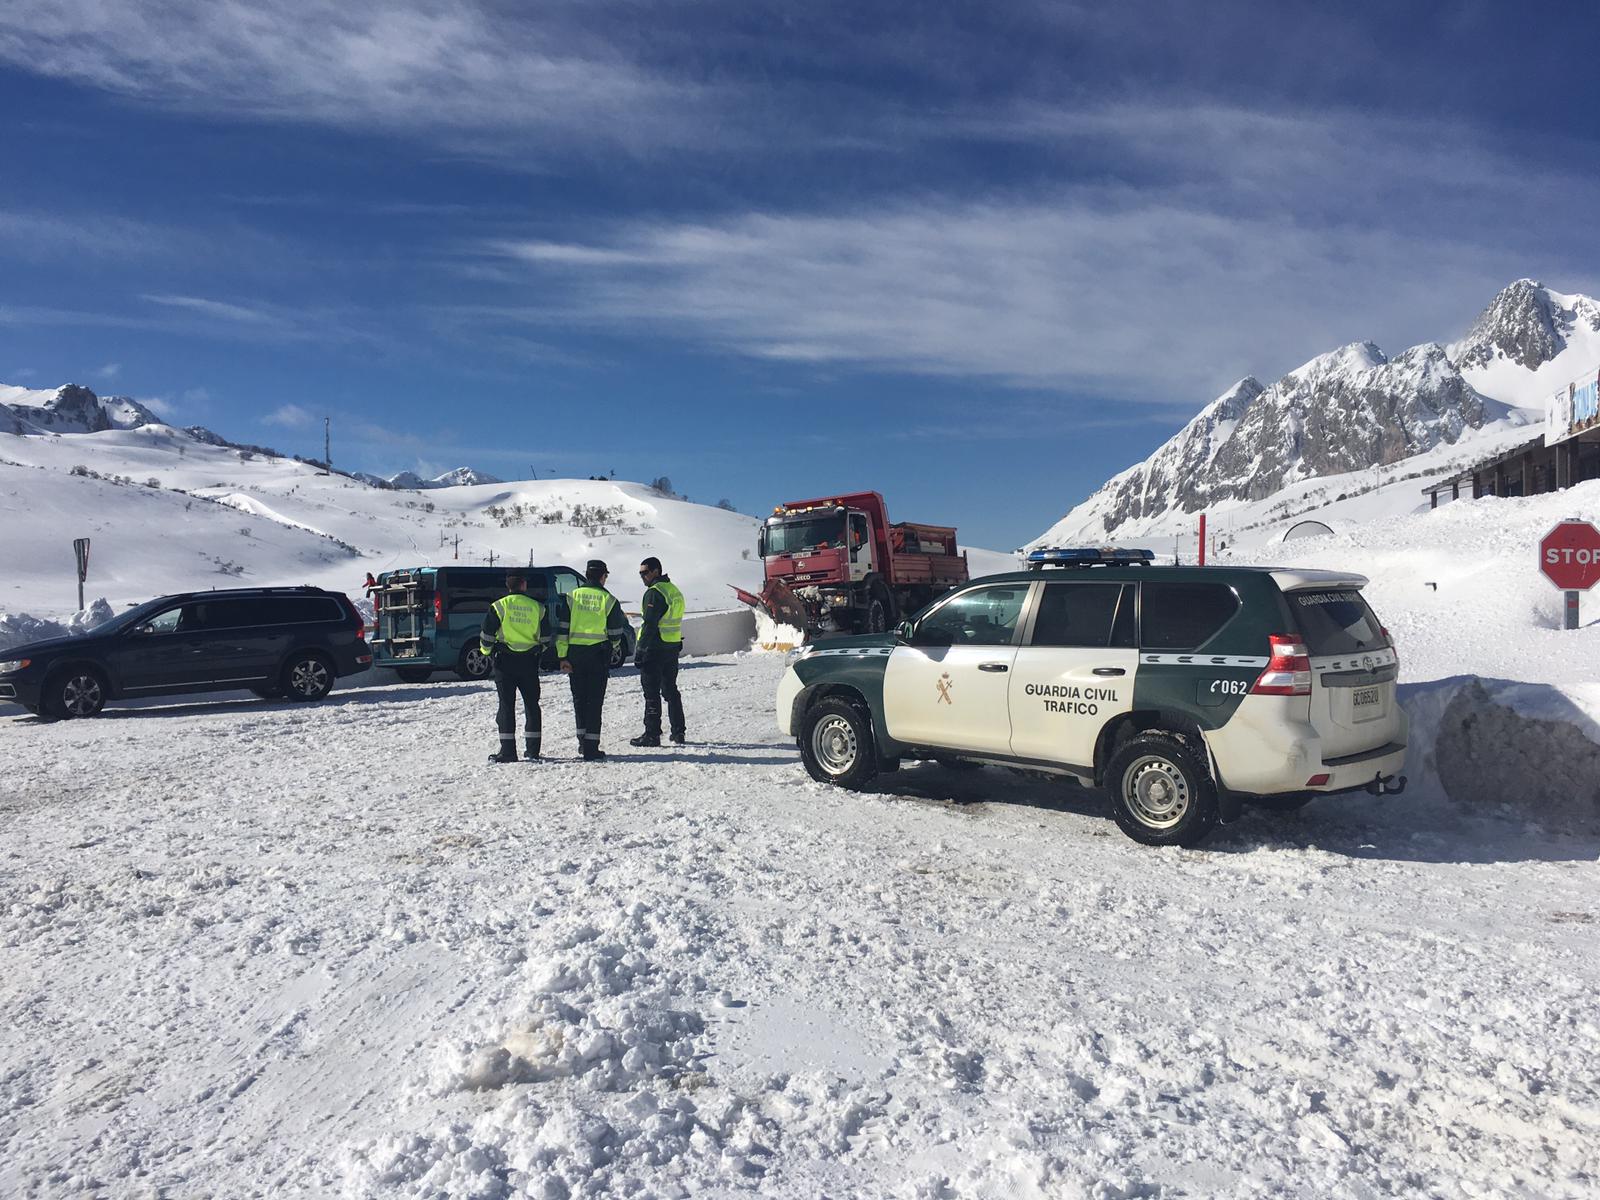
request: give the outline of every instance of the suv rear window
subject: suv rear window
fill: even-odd
[[[1213,638],[1240,608],[1240,602],[1232,587],[1218,583],[1174,583],[1144,582],[1142,586],[1141,620],[1141,645],[1146,649],[1187,651],[1198,649]]]
[[[1387,647],[1389,643],[1380,624],[1359,591],[1352,588],[1326,591],[1298,590],[1287,592],[1287,598],[1298,628],[1312,656],[1341,655]]]

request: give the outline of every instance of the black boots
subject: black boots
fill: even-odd
[[[670,734],[670,740],[673,744],[680,745],[685,744],[686,736],[683,731],[678,731]]]
[[[502,740],[498,754],[489,756],[488,761],[492,763],[512,763],[519,761],[514,740]],[[524,757],[529,761],[536,761],[540,759],[540,741],[536,739],[527,739],[524,746]]]
[[[630,745],[637,747],[658,747],[662,744],[659,735],[646,733],[630,739]]]

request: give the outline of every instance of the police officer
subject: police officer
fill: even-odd
[[[527,578],[513,571],[507,577],[508,594],[490,606],[480,629],[480,649],[491,658],[498,699],[497,722],[500,750],[489,758],[491,762],[506,763],[517,761],[515,737],[515,705],[517,693],[521,694],[524,712],[525,757],[537,761],[541,751],[540,662],[544,647],[551,642],[551,624],[547,610],[541,603],[526,594]]]
[[[621,646],[626,619],[617,601],[603,586],[609,574],[605,562],[591,559],[585,570],[586,583],[573,590],[558,603],[557,651],[562,672],[569,674],[580,753],[585,760],[600,760],[606,757],[600,746],[603,707],[613,649]]]
[[[659,559],[652,556],[641,561],[639,575],[646,586],[642,606],[642,620],[635,654],[644,696],[644,734],[631,740],[631,746],[660,747],[662,730],[661,713],[663,695],[666,699],[671,742],[682,745],[685,740],[685,720],[681,696],[677,684],[678,665],[683,643],[682,627],[685,605],[683,594],[663,571]]]

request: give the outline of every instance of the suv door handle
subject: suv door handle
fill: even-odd
[[[983,663],[979,665],[979,670],[987,672],[1001,673],[1009,671],[1008,665],[1003,663]]]
[[[1101,667],[1093,669],[1093,674],[1097,676],[1122,676],[1126,674],[1125,668],[1109,667]]]

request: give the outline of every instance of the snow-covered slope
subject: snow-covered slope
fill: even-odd
[[[411,471],[404,471],[381,480],[370,476],[357,476],[369,482],[378,483],[401,490],[427,490],[446,487],[494,484],[505,482],[490,473],[463,466],[431,478],[424,478]]]
[[[1204,510],[1236,523],[1253,524],[1272,509],[1309,510],[1303,499],[1314,490],[1330,500],[1341,492],[1369,491],[1384,477],[1406,476],[1420,481],[1514,447],[1536,435],[1545,396],[1583,371],[1600,366],[1600,304],[1586,297],[1559,294],[1526,279],[1504,288],[1460,343],[1418,345],[1391,359],[1372,343],[1354,343],[1313,359],[1267,388],[1248,376],[1144,461],[1116,475],[1033,544],[1161,539],[1193,528],[1195,514]],[[1363,485],[1359,473],[1383,468]]]
[[[879,1197],[1041,1200],[1068,1197],[1593,1198],[1600,1173],[1596,929],[1600,860],[1595,732],[1600,622],[1561,632],[1531,547],[1560,515],[1600,518],[1600,482],[1555,495],[1490,500],[1374,520],[1335,537],[1276,548],[1287,564],[1364,570],[1378,614],[1396,636],[1413,740],[1404,795],[1324,797],[1295,815],[1251,811],[1195,850],[1141,848],[1117,834],[1099,794],[1018,772],[907,764],[862,794],[813,783],[771,717],[781,658],[752,654],[700,659],[683,677],[691,744],[634,752],[643,701],[625,673],[607,696],[605,764],[576,760],[567,688],[544,689],[545,762],[491,767],[493,692],[484,684],[348,680],[320,706],[214,696],[119,704],[98,720],[44,723],[13,708],[0,721],[0,804],[9,852],[1,871],[0,1194],[407,1197]]]
[[[613,568],[612,589],[630,607],[641,592],[633,567],[646,555],[658,555],[695,609],[727,608],[733,603],[728,585],[759,586],[754,518],[661,495],[642,485],[618,481],[562,480],[479,483],[412,492],[372,487],[346,475],[321,473],[316,465],[205,441],[165,425],[142,422],[135,427],[62,435],[0,436],[0,551],[7,568],[0,576],[0,610],[63,617],[77,607],[71,540],[92,538],[88,591],[120,607],[153,595],[198,587],[310,583],[358,595],[366,573],[403,565],[500,562],[584,564],[589,558],[605,558]]]

